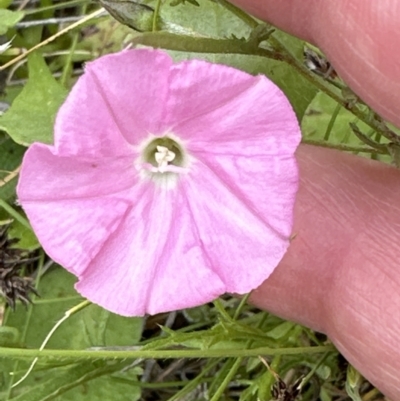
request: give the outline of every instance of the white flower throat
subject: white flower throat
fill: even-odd
[[[184,145],[180,139],[171,132],[164,136],[156,136],[150,135],[148,139],[142,143],[139,149],[140,156],[136,164],[137,168],[142,172],[141,174],[144,179],[148,179],[163,187],[170,188],[174,188],[179,180],[179,177],[189,171],[191,158],[186,150]]]

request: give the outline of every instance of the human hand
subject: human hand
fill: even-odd
[[[327,334],[347,359],[368,379],[392,400],[400,400],[400,349],[398,345],[398,336],[400,332],[400,171],[387,165],[335,151],[303,145],[298,152],[301,182],[295,209],[294,239],[282,262],[267,281],[251,295],[251,301],[258,306],[288,319],[296,321]],[[400,126],[400,54],[397,49],[400,43],[400,3],[396,0],[365,1],[357,0],[322,2],[307,0],[234,0],[236,4],[254,15],[319,46],[325,53],[339,74],[358,95],[385,118]]]

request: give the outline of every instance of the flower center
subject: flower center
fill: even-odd
[[[176,172],[180,172],[185,165],[184,149],[173,139],[167,136],[155,138],[148,143],[143,150],[142,156],[145,163],[150,171],[156,173]]]
[[[165,172],[168,165],[171,162],[175,159],[175,153],[167,148],[168,147],[161,146],[157,146],[157,152],[154,154],[156,162],[158,163],[158,170],[161,172]]]

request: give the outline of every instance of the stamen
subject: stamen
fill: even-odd
[[[168,135],[160,136],[149,135],[149,137],[139,148],[139,156],[134,165],[144,179],[150,179],[158,185],[167,188],[174,188],[179,180],[179,176],[189,171],[190,160],[189,156],[179,138],[170,133]]]
[[[168,147],[158,145],[156,148],[157,148],[157,152],[154,153],[155,159],[158,165],[158,166],[157,170],[162,173],[166,172],[168,164],[175,159],[176,155],[176,154],[167,148]]]

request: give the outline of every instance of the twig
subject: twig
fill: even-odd
[[[19,166],[9,174],[5,177],[6,178],[0,179],[3,182],[0,182],[0,188],[5,185],[18,175],[20,171],[21,167],[22,166]]]
[[[40,48],[45,46],[64,34],[72,30],[86,22],[94,18],[99,16],[105,12],[104,8],[100,8],[100,9],[90,14],[76,22],[63,29],[47,39],[18,56],[11,60],[7,63],[0,67],[0,71],[1,71],[16,63],[24,58],[29,54]]]
[[[20,11],[24,9],[26,7],[30,0],[23,0],[19,6],[17,10]]]
[[[20,22],[15,25],[16,28],[27,28],[37,26],[51,25],[55,25],[65,23],[75,22],[81,20],[81,16],[69,16],[71,17],[55,18],[51,18],[38,20],[26,21]]]

